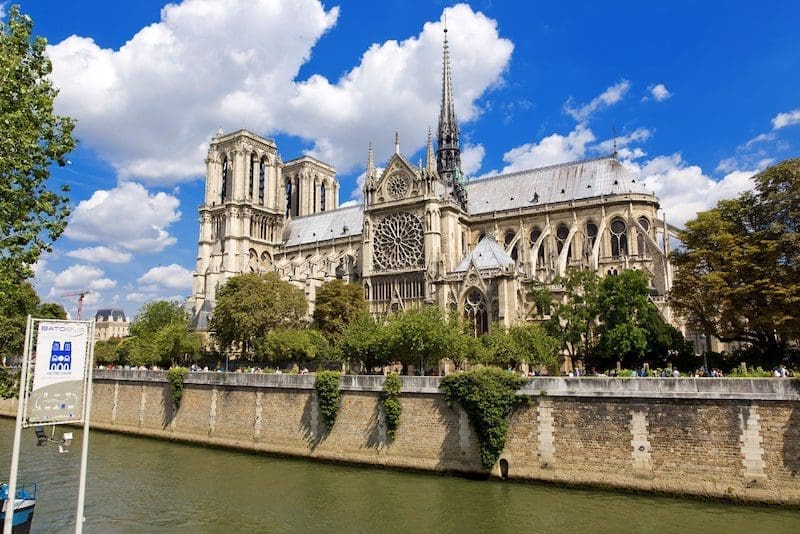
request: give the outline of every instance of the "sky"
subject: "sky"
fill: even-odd
[[[615,139],[619,156],[659,198],[667,221],[679,226],[716,203],[753,187],[751,177],[769,164],[800,155],[800,2],[660,2],[506,2],[486,0],[466,3],[431,1],[191,0],[169,4],[150,0],[53,2],[46,0],[21,1],[22,11],[33,17],[35,33],[48,39],[53,82],[60,90],[55,110],[78,119],[75,135],[81,141],[65,168],[52,168],[52,185],[70,184],[72,211],[65,233],[35,267],[35,286],[43,300],[62,303],[75,318],[77,300],[63,294],[88,288],[83,317],[103,307],[120,307],[132,318],[142,303],[165,298],[185,299],[191,292],[191,272],[197,257],[198,207],[203,202],[205,157],[209,140],[220,127],[227,132],[245,128],[276,140],[283,161],[308,153],[335,165],[340,183],[340,202],[358,202],[370,140],[379,166],[393,154],[394,132],[399,131],[401,150],[414,163],[423,157],[428,128],[436,128],[440,97],[443,21],[446,12],[456,108],[461,128],[463,169],[471,179],[612,153]],[[0,18],[8,11],[9,2],[0,2]]]

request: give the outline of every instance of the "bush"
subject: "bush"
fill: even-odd
[[[515,393],[526,381],[512,373],[495,368],[487,367],[468,372],[448,375],[442,380],[441,387],[449,404],[458,401],[467,414],[478,436],[481,458],[481,464],[484,469],[491,469],[497,461],[505,446],[507,437],[508,417],[518,405],[528,402],[528,397],[519,396]]]
[[[14,371],[4,367],[0,367],[0,397],[5,399],[17,397],[19,392],[19,385],[20,371]]]
[[[188,369],[184,367],[171,367],[166,374],[171,387],[172,395],[176,410],[180,407],[181,400],[183,395],[184,381],[185,377],[188,373]]]
[[[399,396],[402,385],[400,378],[396,373],[391,373],[386,377],[386,381],[384,387],[384,411],[388,437],[394,441],[402,412],[402,406],[399,399]]]
[[[339,387],[340,372],[336,371],[320,371],[316,373],[315,386],[319,408],[324,422],[327,429],[331,430],[335,422],[340,405],[341,398]]]
[[[741,367],[737,367],[732,370],[728,375],[728,377],[733,378],[757,378],[772,377],[774,376],[773,371],[765,370],[759,366],[755,368],[751,367],[745,372]]]

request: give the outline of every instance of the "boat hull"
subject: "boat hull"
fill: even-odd
[[[12,534],[28,534],[30,531],[36,502],[33,500],[16,499],[14,507],[13,526]],[[0,511],[0,525],[5,521],[6,511],[8,501],[4,499],[2,506],[2,511]]]

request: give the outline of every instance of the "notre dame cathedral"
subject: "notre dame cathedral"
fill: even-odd
[[[312,310],[317,288],[333,278],[359,284],[374,315],[431,304],[460,311],[473,323],[476,335],[487,331],[495,320],[508,324],[537,317],[528,290],[535,284],[545,284],[557,295],[560,289],[553,281],[571,268],[591,269],[603,276],[625,269],[641,269],[649,277],[652,299],[670,320],[664,297],[671,284],[671,268],[668,261],[670,228],[656,216],[659,203],[613,155],[469,181],[461,173],[459,128],[455,117],[447,37],[445,32],[441,105],[435,151],[429,131],[425,165],[414,165],[401,154],[398,142],[382,173],[378,174],[370,144],[361,205],[338,208],[339,186],[333,166],[308,156],[282,162],[275,142],[244,130],[228,134],[219,131],[210,143],[204,204],[200,208],[199,248],[190,301],[197,330],[206,330],[218,290],[228,279],[242,273],[276,271],[284,279],[304,290]]]

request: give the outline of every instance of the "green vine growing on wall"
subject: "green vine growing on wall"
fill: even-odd
[[[336,371],[320,371],[316,373],[315,386],[320,413],[327,429],[330,430],[334,425],[340,405],[341,398],[339,387],[340,372]]]
[[[391,373],[386,378],[384,389],[384,397],[383,404],[387,431],[387,435],[390,439],[395,440],[397,429],[398,428],[402,411],[402,407],[399,399],[402,383],[397,373]]]
[[[454,401],[458,402],[468,415],[470,421],[477,434],[480,448],[481,464],[484,469],[491,469],[499,458],[506,444],[508,425],[508,418],[515,408],[529,401],[529,397],[516,395],[517,391],[526,381],[512,373],[497,368],[487,367],[468,372],[452,374],[445,377],[440,386],[444,393],[446,399],[451,406]]]
[[[184,367],[172,367],[167,371],[167,376],[171,389],[173,401],[176,409],[180,407],[181,400],[183,395],[184,383],[185,376],[187,375],[188,369]]]

